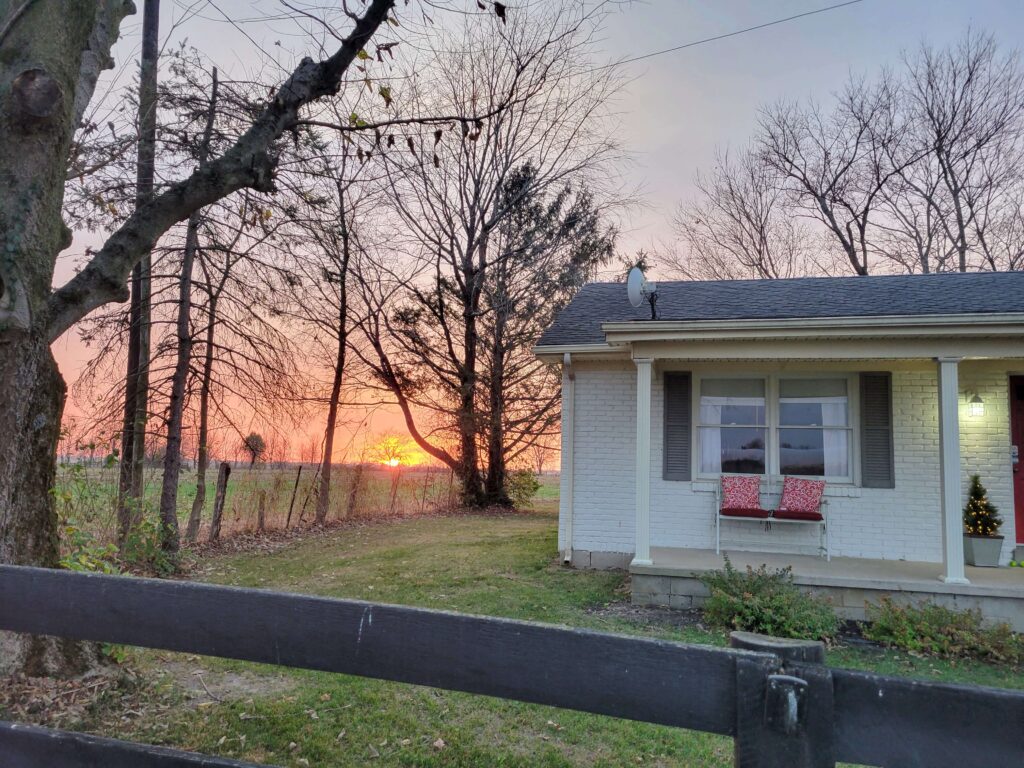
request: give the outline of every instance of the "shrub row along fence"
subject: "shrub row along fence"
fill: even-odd
[[[834,766],[836,761],[881,766],[1017,765],[1024,750],[1024,693],[987,688],[921,682],[786,660],[778,654],[701,646],[422,609],[183,582],[140,579],[0,565],[0,629],[130,645],[376,678],[505,698],[731,736],[735,741],[735,764],[744,768],[791,768]],[[0,750],[4,766],[239,766],[239,762],[10,723],[0,723]]]

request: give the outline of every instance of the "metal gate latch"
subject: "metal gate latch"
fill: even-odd
[[[790,675],[774,674],[768,676],[765,700],[765,724],[777,731],[791,736],[797,732],[806,719],[806,701],[808,686],[807,681]]]

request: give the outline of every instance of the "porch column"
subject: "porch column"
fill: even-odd
[[[963,544],[962,501],[962,486],[960,450],[958,365],[961,358],[938,358],[938,375],[941,501],[945,573],[942,579],[945,583],[969,584],[965,576]]]
[[[646,358],[635,358],[634,362],[637,369],[636,393],[637,399],[636,428],[635,510],[636,517],[635,528],[635,555],[632,564],[645,565],[652,564],[650,552],[650,471],[652,359]]]

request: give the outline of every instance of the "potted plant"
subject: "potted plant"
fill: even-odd
[[[1004,537],[998,534],[1002,521],[997,509],[988,499],[985,487],[981,484],[979,475],[972,475],[967,504],[963,511],[964,527],[964,550],[966,563],[973,566],[998,567]]]

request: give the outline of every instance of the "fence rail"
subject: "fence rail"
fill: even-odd
[[[1017,765],[1024,750],[1024,693],[977,687],[926,683],[810,664],[785,663],[775,654],[701,646],[422,609],[185,582],[140,579],[0,565],[0,629],[153,648],[383,679],[506,698],[736,737],[736,764],[744,768],[833,766],[836,760],[883,766]],[[239,763],[20,725],[0,724],[0,754],[21,754],[14,766],[55,765],[235,765]],[[112,756],[98,762],[85,754]]]

